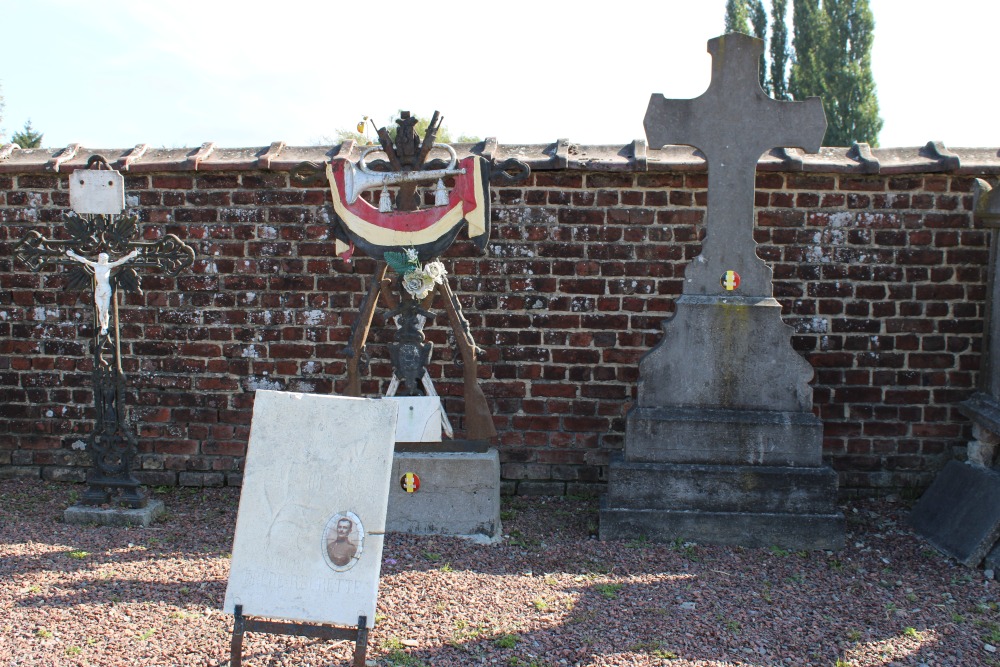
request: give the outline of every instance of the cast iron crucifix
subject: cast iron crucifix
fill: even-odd
[[[15,254],[33,273],[51,265],[70,265],[66,289],[83,289],[91,285],[94,295],[94,319],[91,349],[93,357],[92,381],[96,423],[85,441],[93,463],[87,475],[88,488],[80,502],[85,505],[99,505],[111,502],[114,495],[120,494],[116,502],[135,509],[145,506],[147,500],[131,471],[131,463],[137,452],[137,437],[125,414],[125,377],[122,370],[117,294],[119,289],[141,293],[138,268],[157,267],[173,276],[194,262],[194,250],[172,234],[155,241],[137,241],[138,219],[136,215],[123,215],[124,193],[121,174],[111,169],[104,157],[95,154],[88,162],[87,169],[71,173],[71,200],[76,185],[120,190],[121,204],[113,203],[98,214],[93,207],[79,206],[73,201],[74,210],[63,215],[68,240],[51,240],[32,230],[16,247]],[[101,174],[96,182],[90,170]]]

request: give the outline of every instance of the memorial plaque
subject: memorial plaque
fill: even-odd
[[[124,177],[118,171],[78,169],[69,176],[71,207],[79,214],[118,215],[123,212],[125,205]]]
[[[230,614],[239,603],[245,615],[296,621],[356,625],[360,615],[374,620],[381,561],[398,403],[390,401],[257,390],[224,609]]]
[[[436,396],[395,396],[385,399],[397,402],[399,407],[395,438],[396,442],[442,442],[442,419],[440,398]]]

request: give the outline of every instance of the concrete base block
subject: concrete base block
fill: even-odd
[[[826,514],[806,514],[645,510],[602,508],[600,515],[600,540],[620,540],[644,538],[659,542],[668,542],[680,539],[705,544],[729,545],[760,548],[774,546],[792,550],[841,550],[844,545],[845,521],[842,513]]]
[[[647,463],[633,463],[617,459],[609,467],[609,482],[600,513],[600,539],[648,539],[662,543],[684,538],[698,543],[759,547],[776,546],[796,550],[826,549],[839,550],[844,546],[845,524],[843,515],[836,506],[838,480],[836,472],[825,466],[810,467]]]
[[[635,407],[628,414],[626,424],[626,460],[636,462],[694,463],[783,466],[821,466],[822,422],[813,413],[758,410],[721,409],[673,407]]]
[[[500,465],[497,449],[490,449],[485,453],[464,452],[432,453],[398,452],[394,455],[391,475],[386,530],[414,534],[452,536],[468,538],[483,543],[494,543],[502,538],[500,515]],[[410,494],[404,489],[401,481],[407,473],[414,473],[419,479],[419,488]]]
[[[165,512],[165,507],[163,502],[159,500],[149,500],[145,507],[137,509],[116,507],[104,508],[76,504],[66,509],[64,513],[64,519],[65,523],[81,525],[92,524],[117,527],[138,526],[147,527],[159,516]]]
[[[635,463],[614,461],[609,468],[609,483],[606,498],[609,507],[620,509],[693,510],[720,512],[831,514],[837,512],[836,505],[838,479],[835,471],[828,467],[807,468],[789,467],[704,465]]]

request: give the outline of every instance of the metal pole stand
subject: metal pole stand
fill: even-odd
[[[290,635],[331,640],[349,640],[355,642],[353,667],[365,667],[369,630],[366,616],[359,616],[357,628],[346,628],[327,625],[270,621],[246,616],[242,612],[242,605],[237,604],[234,608],[234,625],[231,643],[231,652],[230,663],[231,667],[242,667],[242,649],[243,637],[246,632],[262,632],[271,634]]]

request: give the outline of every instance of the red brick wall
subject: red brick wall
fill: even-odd
[[[760,255],[774,267],[775,293],[795,334],[794,345],[815,367],[814,405],[825,424],[825,453],[847,494],[925,486],[948,457],[961,455],[970,427],[954,406],[973,391],[978,376],[989,234],[973,222],[970,171],[865,175],[838,167],[826,171],[759,171],[756,236]],[[469,243],[457,243],[445,261],[479,344],[487,350],[480,377],[495,414],[506,491],[569,493],[600,490],[609,456],[623,446],[625,414],[635,395],[638,358],[655,343],[681,289],[684,267],[699,251],[707,183],[704,169],[679,164],[676,171],[588,171],[582,167],[537,170],[525,184],[494,189],[493,230],[487,257],[472,257]],[[194,172],[189,167],[126,176],[129,206],[140,214],[146,239],[174,233],[196,249],[197,263],[175,279],[146,271],[142,295],[128,294],[121,309],[124,365],[130,387],[128,401],[141,439],[140,476],[149,484],[239,484],[255,387],[326,393],[342,388],[345,365],[342,350],[375,264],[362,256],[349,266],[335,257],[323,206],[330,199],[326,189],[290,186],[288,172],[248,168]],[[29,273],[11,251],[30,228],[50,237],[61,236],[59,217],[69,204],[67,177],[38,167],[15,173],[9,165],[0,186],[0,474],[82,479],[85,456],[73,446],[91,429],[89,293],[65,292],[62,270]],[[431,374],[453,420],[461,426],[461,370],[453,365],[444,312],[427,333],[436,346]],[[392,337],[380,307],[369,346],[372,372],[362,383],[366,395],[379,394],[391,372],[384,344]]]

